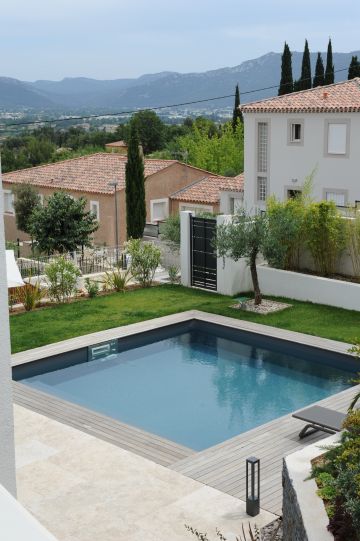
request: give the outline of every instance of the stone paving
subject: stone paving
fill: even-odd
[[[192,535],[186,531],[184,525],[188,524],[216,539],[216,526],[231,540],[239,533],[242,521],[249,522],[244,503],[238,499],[195,481],[176,472],[87,434],[19,406],[15,406],[15,418],[18,497],[21,503],[60,541],[182,541],[194,539]],[[276,516],[264,511],[255,519],[249,520],[261,527],[272,521]]]

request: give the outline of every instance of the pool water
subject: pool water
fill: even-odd
[[[350,386],[351,372],[325,365],[311,358],[300,358],[285,351],[278,351],[256,346],[256,339],[251,345],[199,330],[190,330],[179,335],[118,353],[105,358],[82,363],[23,379],[22,383],[174,441],[195,450],[201,450],[345,389]],[[287,348],[292,352],[291,342]]]

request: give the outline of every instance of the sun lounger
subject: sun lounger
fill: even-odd
[[[292,414],[292,417],[306,422],[306,425],[300,432],[298,437],[302,438],[317,431],[321,431],[332,434],[341,431],[343,422],[346,416],[346,414],[320,406],[313,406]]]

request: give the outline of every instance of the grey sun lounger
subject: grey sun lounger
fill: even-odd
[[[299,439],[318,431],[322,431],[328,433],[333,434],[342,430],[342,425],[345,418],[346,414],[320,406],[312,406],[293,414],[292,417],[307,422],[306,426],[299,432]]]

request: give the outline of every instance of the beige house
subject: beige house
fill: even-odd
[[[195,213],[204,212],[233,214],[236,209],[243,204],[243,189],[244,179],[243,174],[233,177],[226,177],[208,174],[202,178],[194,181],[191,185],[182,188],[170,196],[172,214],[186,210],[190,210]]]
[[[18,184],[27,183],[35,187],[40,195],[42,202],[53,193],[60,190],[65,191],[74,198],[85,197],[88,202],[87,208],[95,213],[99,222],[99,229],[94,235],[94,244],[100,245],[114,246],[116,237],[115,230],[115,192],[110,183],[117,182],[116,194],[118,211],[118,232],[120,244],[126,241],[125,168],[127,157],[117,153],[102,152],[82,157],[7,173],[3,175],[5,232],[7,240],[28,240],[27,235],[17,229],[13,205],[14,199],[13,187]],[[171,195],[201,179],[210,174],[203,170],[172,160],[144,159],[147,222],[156,222],[164,219],[172,212],[177,210],[176,203],[173,210]]]
[[[121,139],[121,141],[117,141],[105,144],[105,147],[106,151],[114,153],[115,152],[123,155],[127,155],[128,147],[124,140],[123,142]]]

